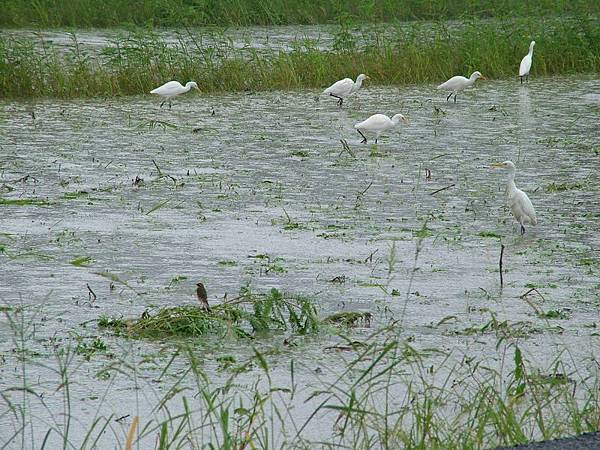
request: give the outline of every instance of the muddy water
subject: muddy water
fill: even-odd
[[[231,298],[246,284],[259,293],[272,288],[316,298],[321,315],[342,310],[366,310],[375,314],[373,328],[399,319],[403,336],[414,338],[414,346],[484,356],[495,350],[494,336],[461,334],[465,329],[487,323],[492,312],[500,320],[529,322],[536,331],[520,342],[536,365],[548,364],[560,349],[568,348],[577,369],[585,374],[599,347],[594,327],[599,320],[600,132],[598,126],[600,81],[590,78],[533,79],[527,87],[505,81],[482,82],[450,104],[433,86],[364,89],[340,108],[314,90],[214,96],[189,95],[175,100],[172,110],[160,109],[154,98],[0,103],[0,198],[44,200],[44,205],[0,205],[0,305],[25,305],[36,332],[27,343],[39,363],[50,362],[53,347],[100,335],[112,352],[136,362],[151,354],[159,362],[140,364],[140,379],[156,379],[166,363],[161,358],[170,343],[127,342],[98,331],[92,321],[101,315],[136,316],[148,308],[193,303],[194,283],[203,281],[214,305],[227,294]],[[146,415],[163,386],[139,393],[131,379],[97,380],[95,372],[110,362],[95,355],[90,362],[77,359],[77,383],[71,388],[81,432],[88,429],[97,408],[104,414],[138,414]],[[271,360],[276,381],[286,384],[290,357],[296,359],[303,374],[302,388],[317,384],[316,367],[333,376],[339,356],[322,350],[338,338],[325,336],[285,351],[281,335],[258,346],[284,352]],[[517,164],[516,184],[530,195],[540,222],[522,237],[504,202],[505,174],[488,166],[508,158]],[[362,144],[352,125],[374,113],[404,113],[412,122],[382,136],[378,145]],[[22,385],[8,320],[0,319],[0,388]],[[217,385],[222,378],[213,358],[221,354],[250,355],[248,346],[229,341],[206,351],[206,369]],[[31,372],[50,407],[61,405],[55,375],[40,367]],[[537,317],[531,303],[542,311],[559,310],[565,318],[546,321]],[[498,261],[501,242],[504,246],[504,289],[499,288]],[[326,436],[331,429],[314,423],[308,432]],[[297,417],[307,417],[311,404],[298,406]],[[83,267],[69,263],[81,257],[91,258]],[[91,307],[87,284],[98,296]],[[46,418],[47,410],[36,405],[36,416]],[[343,149],[339,139],[346,139],[353,155]],[[344,277],[345,283],[329,282],[335,277]],[[358,339],[370,330],[356,330]],[[173,378],[183,367],[173,366]],[[519,296],[536,287],[525,299]]]
[[[220,48],[251,49],[255,51],[267,51],[278,50],[289,51],[306,47],[329,51],[337,45],[343,45],[342,38],[354,39],[354,45],[365,46],[375,44],[382,39],[400,39],[407,34],[417,34],[423,39],[429,39],[432,27],[447,31],[455,30],[464,26],[461,22],[449,21],[443,23],[422,21],[393,24],[372,24],[348,27],[342,36],[338,25],[246,27],[236,28],[224,28],[212,27],[184,29],[180,30],[158,29],[152,30],[153,35],[170,47],[183,43],[196,47],[206,48],[213,47]],[[136,39],[137,33],[121,29],[101,29],[79,30],[75,33],[61,30],[47,30],[39,31],[23,29],[16,30],[6,29],[0,31],[1,36],[31,39],[35,42],[52,44],[67,51],[71,50],[76,43],[80,50],[96,52],[108,47],[114,47],[128,39]]]

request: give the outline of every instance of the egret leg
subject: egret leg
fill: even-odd
[[[379,143],[378,142],[378,138],[375,139],[375,144]]]
[[[525,233],[525,226],[524,228],[523,224],[521,224],[521,235],[524,235]]]
[[[526,78],[526,82],[528,83],[529,76],[527,73]]]
[[[163,100],[160,105],[160,108],[162,108],[164,104],[166,101],[167,100]]]
[[[170,98],[168,103],[169,105],[169,109],[171,109],[172,105]]]
[[[362,136],[363,140],[360,142],[365,144],[367,143],[367,139],[363,133],[359,130],[357,128],[357,132]]]
[[[456,103],[457,99],[457,93],[454,93],[454,103]]]
[[[448,102],[451,97],[453,93],[452,91],[447,97],[447,100]]]
[[[523,84],[523,78],[524,77],[520,76],[520,83]]]
[[[331,93],[330,92],[330,96],[331,96],[338,99],[337,104],[341,107],[343,103],[343,98],[338,96]]]

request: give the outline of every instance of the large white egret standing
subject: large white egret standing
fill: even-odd
[[[401,114],[396,114],[391,118],[382,114],[375,114],[363,121],[358,123],[354,126],[357,131],[362,137],[363,139],[360,143],[367,143],[367,137],[362,133],[366,132],[375,134],[375,142],[376,144],[381,133],[386,130],[393,128],[398,125],[400,121],[404,122],[407,126],[409,122],[407,118]]]
[[[341,107],[343,103],[343,98],[348,97],[358,91],[361,87],[364,80],[368,80],[371,78],[364,74],[359,74],[355,82],[351,78],[346,78],[338,81],[323,91],[323,93],[338,99],[337,104]]]
[[[503,168],[508,169],[507,198],[507,203],[512,213],[521,226],[521,234],[525,234],[525,229],[524,224],[537,225],[537,217],[532,203],[526,193],[516,187],[514,180],[516,169],[515,164],[511,161],[503,161],[505,162],[492,164],[492,167]]]
[[[454,95],[454,102],[456,102],[456,94],[461,91],[474,85],[475,81],[480,78],[483,80],[487,79],[478,71],[474,71],[469,78],[462,76],[455,76],[451,78],[447,81],[438,86],[437,89],[441,89],[451,91],[447,98],[448,102],[453,93]]]
[[[523,81],[523,77],[526,77],[526,81],[528,82],[529,73],[531,68],[532,62],[533,51],[535,43],[535,41],[531,41],[527,55],[524,56],[520,64],[519,71],[519,75],[521,83],[522,85]]]
[[[168,102],[169,108],[171,108],[171,99],[177,96],[189,92],[193,88],[199,90],[196,82],[192,81],[187,82],[185,86],[181,85],[178,81],[170,81],[155,89],[149,93],[157,95],[164,99],[160,105],[161,109],[165,102]]]

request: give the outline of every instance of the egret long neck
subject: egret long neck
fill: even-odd
[[[530,55],[530,57],[533,53],[534,46],[532,45],[530,45],[528,55]]]
[[[514,180],[515,178],[515,170],[511,169],[508,175],[507,186],[507,193],[510,197],[511,196],[516,192],[516,185]]]
[[[355,82],[353,87],[353,91],[356,91],[360,89],[362,85],[363,79],[360,77],[358,77]]]

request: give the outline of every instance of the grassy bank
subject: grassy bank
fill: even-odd
[[[568,351],[562,349],[546,367],[538,367],[529,361],[519,338],[511,336],[506,327],[488,327],[480,333],[496,333],[497,346],[483,357],[433,348],[418,348],[419,343],[403,341],[400,329],[393,325],[381,328],[350,346],[326,347],[328,364],[318,364],[324,375],[305,384],[316,362],[273,345],[273,335],[263,336],[250,351],[234,356],[215,349],[207,352],[198,341],[162,349],[158,354],[124,352],[124,347],[105,342],[100,334],[93,338],[71,337],[72,343],[61,339],[45,347],[45,359],[33,348],[35,329],[20,310],[4,313],[14,332],[13,351],[5,354],[4,364],[19,369],[22,384],[7,387],[0,398],[0,418],[7,431],[0,439],[6,448],[120,448],[130,434],[140,448],[172,449],[185,447],[230,449],[337,448],[369,449],[376,448],[437,449],[459,448],[480,449],[579,434],[600,429],[600,392],[593,362],[586,368],[584,363],[573,365]],[[92,401],[94,413],[82,414],[78,404]],[[90,385],[90,399],[79,399],[81,385]],[[135,392],[145,393],[127,405],[123,399],[133,398]],[[306,344],[297,341],[294,348],[299,349]]]
[[[122,0],[39,0],[32,2],[25,0],[5,0],[0,18],[0,26],[73,27],[112,27],[133,24],[140,26],[192,26],[213,25],[224,26],[333,23],[342,17],[364,22],[424,19],[458,19],[465,16],[488,17],[519,16],[542,16],[571,14],[586,15],[600,13],[600,3],[590,0],[542,0],[531,2],[516,0],[486,0],[475,2],[468,0],[432,0],[428,1],[412,0],[400,2],[396,0],[367,1],[345,0],[218,0],[138,0],[134,1]]]
[[[264,52],[235,48],[225,40],[216,46],[204,47],[197,45],[202,36],[188,36],[177,45],[169,46],[152,34],[135,34],[96,54],[88,54],[76,43],[66,52],[46,42],[8,37],[0,39],[0,96],[8,98],[122,96],[148,93],[152,88],[170,79],[196,80],[203,92],[264,90],[325,87],[335,80],[363,72],[369,74],[375,84],[437,83],[455,74],[468,74],[476,68],[489,78],[515,77],[518,65],[532,37],[537,41],[531,77],[556,74],[596,72],[600,69],[600,28],[596,19],[551,20],[524,19],[519,20],[484,22],[472,19],[457,31],[449,31],[443,24],[429,25],[416,23],[408,28],[398,28],[392,37],[375,37],[376,44],[363,47],[343,26],[335,39],[332,51],[321,51],[306,43],[298,43],[292,52],[273,50]]]

